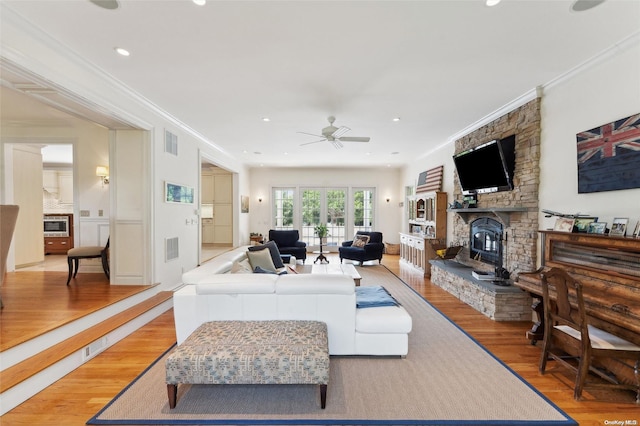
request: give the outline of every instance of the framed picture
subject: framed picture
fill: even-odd
[[[625,236],[626,234],[626,230],[628,222],[628,218],[614,218],[613,221],[609,235],[612,236]]]
[[[575,221],[574,225],[576,229],[576,232],[586,233],[588,230],[589,225],[593,222],[597,222],[598,218],[596,217],[579,217],[575,219]]]
[[[241,195],[241,213],[249,213],[249,196],[243,195]]]
[[[165,181],[165,202],[170,203],[179,203],[194,204],[194,188],[182,185],[172,183]]]
[[[554,230],[554,231],[567,232],[572,232],[575,220],[576,219],[570,218],[558,218],[555,223]]]
[[[591,234],[604,234],[606,229],[607,222],[593,222],[589,224],[587,232]]]
[[[633,233],[633,237],[636,238],[640,238],[640,218],[636,223]]]

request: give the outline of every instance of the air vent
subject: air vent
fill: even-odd
[[[165,261],[170,261],[179,258],[179,241],[177,236],[173,238],[169,238],[165,239]]]
[[[177,135],[174,134],[167,130],[165,132],[165,152],[176,156],[178,155],[178,144]]]
[[[82,354],[82,358],[84,362],[94,357],[101,352],[106,349],[108,345],[108,341],[106,337],[104,337],[92,343],[84,348]]]

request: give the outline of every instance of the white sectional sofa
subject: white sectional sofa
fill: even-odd
[[[334,355],[392,355],[405,356],[408,352],[408,336],[412,326],[411,317],[402,306],[377,307],[361,309],[356,308],[355,284],[352,278],[346,275],[299,274],[291,273],[285,275],[265,274],[229,274],[234,262],[243,261],[247,247],[241,247],[217,257],[211,261],[183,274],[184,286],[174,293],[174,312],[178,345],[182,343],[199,325],[208,321],[231,320],[313,320],[326,322],[329,340],[329,354]]]

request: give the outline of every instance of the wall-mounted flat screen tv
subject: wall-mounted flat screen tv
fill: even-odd
[[[486,193],[512,190],[515,164],[515,134],[506,138],[489,141],[479,146],[457,154],[453,158],[463,194]]]

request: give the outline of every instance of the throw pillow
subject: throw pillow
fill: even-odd
[[[258,251],[247,251],[247,256],[251,265],[252,270],[255,270],[258,266],[264,269],[269,271],[276,272],[276,269],[272,260],[269,250],[260,250]]]
[[[246,259],[241,261],[237,261],[233,263],[231,268],[230,273],[252,273],[252,269],[248,259]]]
[[[258,251],[268,249],[272,259],[275,268],[281,268],[285,266],[280,255],[279,249],[274,241],[270,241],[264,244],[255,246],[251,246],[247,249],[250,251]]]
[[[282,275],[287,274],[287,271],[285,270],[278,272],[274,271],[266,270],[259,266],[257,266],[253,272],[256,273],[262,273],[273,274]]]
[[[352,245],[354,247],[359,247],[361,248],[365,246],[369,241],[370,237],[365,235],[360,235],[358,234],[354,237]]]

